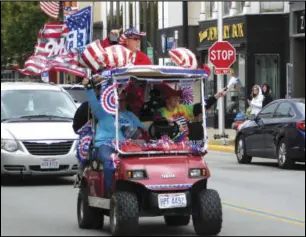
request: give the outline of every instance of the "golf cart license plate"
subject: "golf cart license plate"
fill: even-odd
[[[178,208],[182,208],[187,206],[187,204],[186,195],[183,193],[175,193],[171,194],[159,194],[158,196],[158,200],[159,208],[161,209]]]
[[[57,169],[59,168],[59,164],[58,160],[54,159],[45,159],[41,161],[41,169]]]

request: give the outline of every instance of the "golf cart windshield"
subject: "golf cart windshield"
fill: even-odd
[[[119,153],[123,155],[145,154],[188,153],[205,152],[207,148],[206,139],[206,125],[204,101],[204,85],[203,81],[207,76],[206,72],[202,70],[193,70],[176,67],[136,66],[132,67],[116,69],[109,71],[107,83],[113,87],[115,101],[114,112],[115,117],[116,135],[114,142]],[[120,121],[121,95],[123,91],[126,93],[126,109],[133,113],[140,121],[142,125],[141,129],[137,129],[136,137],[134,129],[124,127]],[[174,93],[171,100],[178,100],[174,112],[168,109],[170,99],[167,90]],[[121,132],[125,134],[134,134],[133,136],[125,136],[126,140],[118,140]],[[101,95],[104,102],[108,100],[107,95],[105,98]],[[200,113],[195,114],[196,107]],[[104,71],[104,78],[107,76]]]

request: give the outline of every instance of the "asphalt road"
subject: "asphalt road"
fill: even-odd
[[[207,160],[212,172],[212,177],[208,187],[218,190],[223,201],[224,223],[220,236],[259,236],[263,235],[280,236],[305,236],[305,165],[297,165],[294,170],[289,171],[277,169],[276,161],[257,159],[250,165],[237,165],[234,155],[226,153],[210,152],[207,156]],[[15,181],[1,186],[1,235],[38,235],[47,236],[51,235],[82,236],[104,236],[108,235],[109,219],[105,218],[105,230],[80,230],[77,225],[76,212],[77,189],[72,189],[72,178],[48,179],[28,179],[21,183]],[[166,227],[162,218],[141,218],[139,235],[195,235],[191,224],[186,227],[174,228]]]

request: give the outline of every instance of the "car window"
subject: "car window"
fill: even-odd
[[[305,102],[301,101],[300,102],[296,102],[296,105],[301,113],[305,116]]]
[[[88,100],[87,94],[86,93],[85,88],[73,88],[71,89],[66,89],[66,90],[72,97],[72,98],[80,103],[82,103]]]
[[[3,106],[7,109],[1,113],[1,119],[6,119],[19,118],[23,116],[42,115],[58,116],[62,117],[73,118],[76,110],[76,106],[69,96],[69,95],[62,91],[44,90],[10,90],[6,91],[1,91],[1,107]]]
[[[295,114],[290,104],[286,102],[284,102],[280,104],[276,111],[274,115],[275,118],[289,118],[294,117]]]
[[[264,118],[262,119],[268,118],[272,118],[275,111],[279,104],[280,103],[273,103],[268,105],[258,114],[259,119],[260,118]]]

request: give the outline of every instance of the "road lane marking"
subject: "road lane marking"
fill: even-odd
[[[300,226],[305,227],[305,220],[299,219],[300,218],[290,217],[285,215],[277,214],[274,213],[269,211],[265,211],[257,209],[244,206],[238,204],[234,204],[229,202],[222,202],[222,205],[227,208],[228,208],[245,213],[253,215],[256,215],[285,222],[296,225]]]

